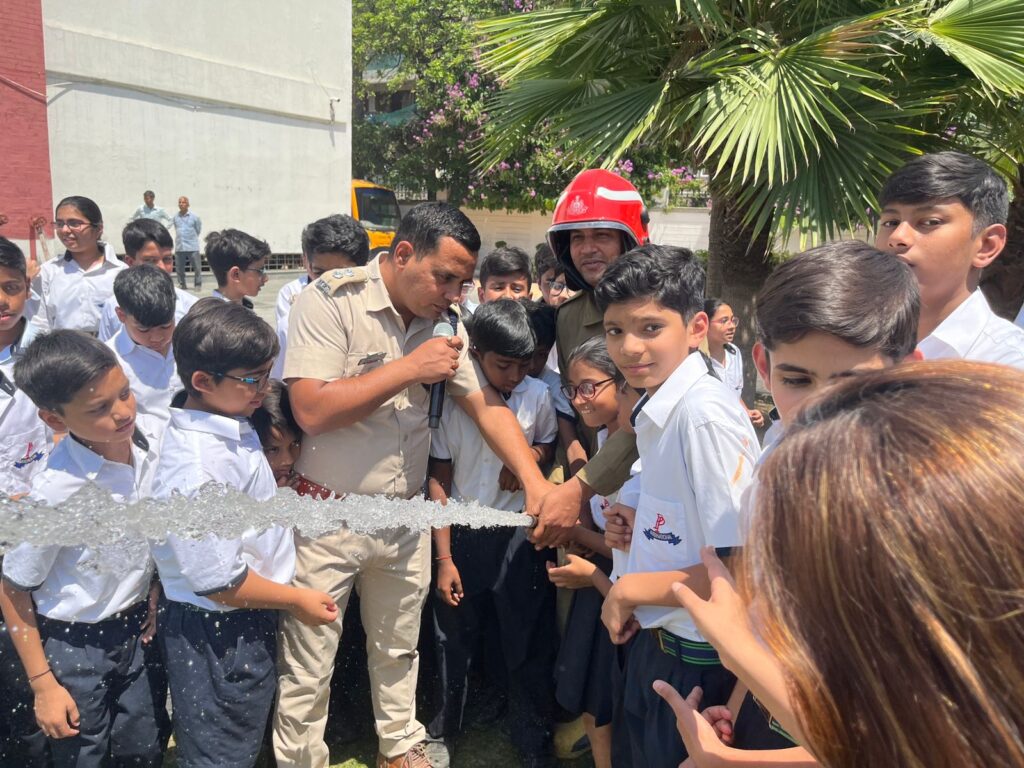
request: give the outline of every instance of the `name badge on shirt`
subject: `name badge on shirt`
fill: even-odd
[[[385,358],[386,354],[383,352],[379,352],[368,355],[357,362],[357,365],[362,366],[367,366],[382,362]]]

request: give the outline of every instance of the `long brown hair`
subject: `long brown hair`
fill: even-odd
[[[1024,394],[1024,374],[1001,366],[957,362],[909,364],[860,376],[834,388],[804,410],[760,470],[757,500],[740,580],[743,591],[761,606],[764,637],[786,670],[792,698],[810,750],[828,767],[915,766],[934,768],[976,766],[1024,766]]]

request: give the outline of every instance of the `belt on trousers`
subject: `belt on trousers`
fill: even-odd
[[[718,666],[722,664],[718,653],[711,644],[682,638],[661,628],[655,628],[647,631],[652,632],[662,652],[689,664],[701,666]]]
[[[301,475],[297,475],[298,480],[293,487],[298,495],[311,496],[317,500],[340,499],[344,498],[345,494],[338,494],[332,490],[309,479]]]

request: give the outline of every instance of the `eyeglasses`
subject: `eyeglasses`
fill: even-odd
[[[556,281],[552,280],[550,281],[545,281],[548,291],[553,294],[559,294],[567,288],[565,281]]]
[[[63,220],[57,219],[52,222],[52,224],[55,230],[59,230],[65,227],[72,231],[79,231],[94,225],[90,222],[77,219],[73,219]]]
[[[560,387],[561,391],[566,398],[571,401],[576,399],[577,395],[585,399],[589,399],[595,396],[600,388],[607,383],[614,381],[614,376],[607,379],[595,382],[585,381],[576,386],[566,384]]]
[[[739,322],[739,318],[735,316],[720,318],[712,321],[723,326],[736,326]]]
[[[261,277],[266,277],[267,267],[260,268],[256,268],[246,267],[242,270],[256,273]]]
[[[208,372],[213,376],[225,378],[236,381],[251,386],[255,387],[257,392],[263,391],[269,383],[271,372],[267,371],[259,377],[243,376],[242,377],[224,373],[216,372]]]

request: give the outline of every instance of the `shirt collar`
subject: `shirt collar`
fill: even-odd
[[[61,441],[60,445],[67,444],[67,450],[71,459],[79,468],[84,476],[90,480],[95,480],[106,464],[116,468],[124,467],[135,473],[145,456],[139,453],[149,449],[148,441],[136,426],[132,441],[132,456],[135,467],[115,462],[110,462],[87,447],[72,435]]]
[[[115,334],[114,339],[115,350],[119,356],[124,357],[134,353],[147,354],[163,362],[173,358],[173,347],[169,347],[167,355],[163,356],[153,350],[138,344],[130,337],[126,326],[122,325],[121,329]]]
[[[127,265],[118,258],[113,246],[105,242],[100,242],[103,253],[103,260],[115,266],[120,266],[127,267]],[[80,266],[74,258],[70,251],[66,251],[63,258],[65,262],[74,264],[77,269],[83,271]]]
[[[171,424],[183,430],[201,432],[237,441],[253,430],[247,419],[227,416],[189,409],[170,407]]]
[[[932,333],[921,342],[925,356],[929,356],[927,350],[930,340],[939,342],[953,349],[960,358],[966,357],[993,313],[982,292],[976,288],[970,296],[948,315]]]
[[[653,395],[648,398],[644,404],[642,410],[652,421],[660,427],[664,427],[669,415],[690,388],[708,374],[708,367],[702,355],[698,353],[691,353],[675,370]]]
[[[32,323],[29,318],[24,316],[25,326],[19,339],[6,347],[0,349],[0,363],[5,363],[9,361],[13,358],[16,359],[33,340],[38,335],[43,332],[42,328]]]
[[[398,314],[391,299],[381,273],[380,262],[382,256],[370,261],[365,268],[368,276],[365,292],[365,303],[367,311],[374,312],[389,310]]]

